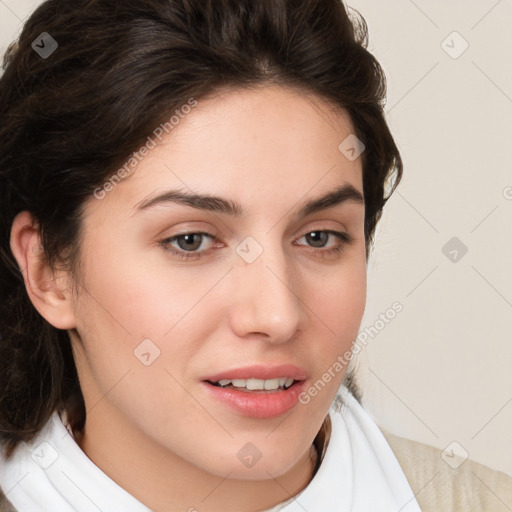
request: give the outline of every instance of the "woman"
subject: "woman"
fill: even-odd
[[[383,434],[359,404],[347,366],[364,309],[367,261],[375,228],[385,203],[402,173],[401,159],[382,113],[386,80],[377,62],[366,50],[366,27],[361,17],[352,21],[338,0],[291,1],[117,0],[76,1],[53,0],[44,2],[27,21],[17,44],[8,50],[0,83],[1,299],[0,418],[3,457],[0,472],[3,510],[34,511],[282,511],[309,510],[500,510],[510,481],[503,475],[467,461],[457,473],[443,463],[436,450]],[[492,493],[473,492],[465,487],[472,472],[491,482]]]

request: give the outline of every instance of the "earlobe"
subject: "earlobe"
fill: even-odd
[[[43,254],[40,233],[37,222],[28,211],[23,211],[16,216],[12,224],[10,242],[11,250],[22,272],[27,293],[32,303],[37,310],[50,324],[59,329],[73,329],[76,325],[72,297],[67,288],[68,277],[64,274],[57,275],[44,259]]]

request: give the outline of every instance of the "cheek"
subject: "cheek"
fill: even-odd
[[[308,331],[304,337],[306,347],[304,351],[313,368],[309,382],[299,397],[299,409],[307,435],[313,438],[338,392],[347,370],[351,355],[352,346],[357,336],[364,311],[366,298],[366,260],[364,256],[357,258],[329,273],[315,285],[309,283],[306,304],[312,311],[310,316],[311,320]]]
[[[96,255],[87,259],[85,280],[87,289],[85,300],[88,310],[82,313],[83,319],[88,315],[99,316],[105,329],[120,330],[134,342],[150,335],[160,340],[181,324],[181,320],[195,313],[195,307],[208,290],[215,284],[219,277],[215,271],[206,272],[177,267],[171,273],[164,257],[152,258],[132,248],[124,251],[113,247],[111,251],[102,252],[105,256]],[[112,257],[111,254],[123,254],[123,257]]]
[[[93,404],[97,413],[112,404],[147,431],[157,431],[149,419],[157,416],[164,436],[166,426],[180,421],[180,417],[186,410],[188,416],[204,423],[204,415],[187,396],[182,387],[192,373],[195,354],[199,351],[202,340],[206,339],[218,316],[212,314],[213,306],[210,300],[200,300],[219,278],[214,272],[200,279],[191,279],[191,273],[177,271],[171,276],[155,266],[145,266],[127,256],[120,261],[108,258],[88,259],[84,281],[87,291],[83,291],[78,304],[78,330],[83,342],[83,349],[79,343],[78,367],[86,403]],[[201,322],[196,321],[199,314]]]
[[[307,285],[306,303],[316,315],[312,316],[318,321],[316,327],[326,334],[330,333],[332,338],[338,343],[347,342],[347,336],[357,333],[365,309],[367,280],[366,267],[366,260],[362,257],[355,257],[329,271],[319,278],[309,281]]]
[[[215,327],[220,317],[218,313],[220,301],[210,301],[207,293],[225,272],[210,269],[208,273],[197,270],[193,273],[184,269],[176,269],[171,273],[162,258],[155,262],[144,262],[127,250],[122,259],[110,256],[121,254],[120,249],[112,249],[101,254],[89,255],[84,262],[84,282],[85,286],[77,305],[77,328],[83,342],[83,349],[78,343],[83,374],[90,374],[87,382],[93,398],[108,391],[129,371],[129,375],[119,387],[138,400],[141,389],[167,390],[169,396],[179,396],[179,388],[172,375],[180,382],[186,380],[195,356],[201,349],[201,344]],[[163,393],[151,395],[148,406],[162,397]]]
[[[309,284],[306,304],[312,311],[311,316],[312,320],[308,342],[315,345],[310,348],[311,356],[316,359],[315,369],[316,377],[319,378],[330,370],[330,375],[325,375],[329,382],[327,386],[331,388],[330,397],[326,399],[326,403],[333,398],[344,377],[350,359],[349,355],[359,330],[366,303],[366,259],[356,259],[350,264],[342,265],[336,270],[327,275],[315,285]]]

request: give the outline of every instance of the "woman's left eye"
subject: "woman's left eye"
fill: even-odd
[[[158,243],[168,252],[179,259],[194,260],[198,260],[206,253],[212,249],[205,249],[198,251],[203,245],[204,238],[208,238],[212,241],[215,240],[215,236],[209,233],[203,232],[192,232],[175,235]],[[307,239],[312,246],[312,252],[323,257],[340,253],[346,245],[352,243],[353,239],[348,233],[331,230],[314,230],[302,236],[297,240]],[[335,238],[334,246],[330,248],[324,248],[331,237]]]
[[[320,243],[320,249],[318,245],[313,245],[313,251],[323,257],[338,254],[348,245],[353,242],[352,236],[345,232],[340,232],[332,230],[316,230],[308,233],[299,239],[303,238],[312,240],[314,244]],[[324,249],[326,242],[331,237],[335,237],[335,244],[330,248]]]

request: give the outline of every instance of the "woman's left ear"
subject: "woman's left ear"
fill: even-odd
[[[71,280],[68,272],[60,271],[54,271],[45,260],[42,250],[41,238],[36,219],[27,211],[23,211],[16,216],[12,224],[10,242],[11,250],[21,270],[28,296],[36,309],[50,324],[59,329],[71,329],[76,327],[76,318],[74,312],[74,304],[70,286]]]

